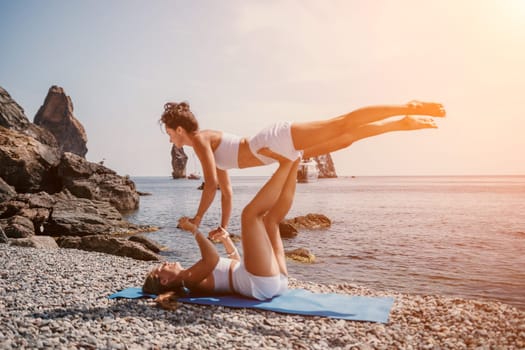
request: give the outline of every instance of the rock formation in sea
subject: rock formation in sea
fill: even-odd
[[[297,229],[307,229],[311,230],[320,229],[325,229],[331,227],[331,221],[326,215],[314,213],[310,213],[304,216],[298,216],[290,219],[286,219],[281,222],[281,224],[289,224]]]
[[[85,157],[88,150],[86,145],[87,143],[87,136],[83,126],[73,114],[73,104],[71,99],[64,91],[63,87],[52,86],[49,90],[43,104],[38,111],[34,119],[34,124],[50,131],[55,137],[58,143],[61,152],[69,152]]]
[[[317,164],[319,171],[319,178],[337,178],[337,176],[334,163],[330,154],[330,153],[327,154],[319,156],[313,158],[314,160]]]
[[[300,229],[314,230],[321,229],[325,229],[331,227],[331,221],[326,215],[314,213],[310,213],[304,216],[299,216],[292,218],[282,220],[279,225],[280,234],[282,238],[293,238],[297,236]]]
[[[175,179],[186,178],[186,165],[189,157],[185,153],[183,147],[179,148],[173,145],[171,151],[172,177]]]
[[[290,259],[300,262],[307,263],[315,263],[316,259],[315,255],[308,249],[306,248],[296,248],[296,249],[285,251],[285,256]]]
[[[97,239],[76,239],[78,249],[95,250],[106,245],[111,245],[110,253],[130,256],[140,259],[161,259],[155,252],[145,253],[140,249],[136,249],[137,245],[146,246],[139,242],[128,242],[127,237],[131,234],[156,230],[150,226],[129,224],[121,214],[137,209],[139,205],[139,195],[133,182],[126,176],[120,176],[116,172],[97,163],[88,162],[85,158],[85,142],[76,144],[70,139],[76,137],[86,141],[85,133],[79,122],[72,118],[72,106],[71,99],[63,93],[62,88],[52,87],[44,105],[39,112],[43,125],[52,125],[60,130],[74,130],[69,135],[58,132],[57,135],[65,135],[60,146],[52,133],[29,121],[23,110],[4,89],[0,87],[0,228],[3,237],[7,237],[9,244],[36,247],[51,246],[52,238],[69,237],[102,236]],[[68,147],[75,148],[83,156],[68,152],[63,152]],[[59,120],[52,116],[54,112],[67,118]],[[94,248],[92,242],[97,242],[98,246]]]

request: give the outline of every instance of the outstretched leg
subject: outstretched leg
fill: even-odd
[[[266,231],[263,219],[264,215],[273,207],[275,206],[280,197],[293,165],[292,161],[282,157],[279,161],[279,167],[268,181],[244,209],[241,218],[241,228],[245,267],[248,272],[258,276],[273,276],[278,275],[281,271],[279,264],[275,256],[272,243]]]
[[[411,116],[407,116],[398,120],[382,121],[380,122],[367,124],[357,128],[353,131],[345,134],[333,139],[329,139],[324,142],[304,150],[303,154],[304,158],[309,158],[333,152],[348,147],[353,143],[359,140],[389,132],[400,131],[415,130],[429,128],[437,128],[436,124],[432,118],[428,117]]]
[[[305,150],[323,143],[329,140],[337,139],[343,135],[353,133],[359,128],[365,125],[379,121],[390,117],[404,115],[423,115],[441,117],[445,117],[445,110],[441,104],[435,103],[412,101],[405,105],[371,106],[358,109],[344,115],[331,119],[320,121],[301,123],[293,123],[291,130],[292,138],[295,149],[300,150]]]

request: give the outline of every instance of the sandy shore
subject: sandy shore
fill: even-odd
[[[157,308],[151,300],[110,300],[106,297],[115,291],[132,286],[140,286],[144,275],[154,264],[110,255],[65,249],[50,250],[14,247],[0,244],[0,349],[36,348],[91,349],[158,349],[162,348],[191,349],[244,349],[248,348],[301,349],[458,349],[472,348],[491,349],[525,349],[525,312],[498,302],[468,300],[438,296],[407,295],[394,292],[379,292],[351,285],[319,285],[291,279],[292,287],[300,287],[315,291],[344,293],[358,295],[394,296],[395,300],[388,324],[349,321],[315,317],[294,316],[262,311],[182,304],[175,312]]]

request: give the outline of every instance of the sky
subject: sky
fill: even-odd
[[[88,136],[88,160],[96,162],[104,159],[106,165],[122,175],[141,176],[170,176],[170,141],[158,123],[165,102],[187,100],[203,129],[216,129],[248,137],[274,121],[287,120],[301,122],[331,118],[364,106],[379,104],[402,104],[414,99],[444,103],[448,117],[438,121],[439,129],[391,133],[359,141],[348,148],[332,154],[338,175],[358,176],[409,175],[525,175],[525,0],[393,0],[361,1],[299,0],[235,1],[31,0],[0,0],[0,83],[23,108],[32,122],[51,85],[61,86],[73,101],[75,117],[83,124]],[[268,175],[275,168],[268,166],[230,171],[231,175]]]

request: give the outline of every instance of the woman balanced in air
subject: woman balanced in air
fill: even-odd
[[[179,263],[163,263],[148,273],[143,286],[144,293],[161,294],[158,300],[162,302],[170,293],[188,289],[192,292],[210,294],[235,293],[261,300],[269,299],[284,292],[288,286],[288,276],[283,246],[279,231],[279,223],[288,212],[293,202],[299,158],[294,161],[274,153],[264,147],[259,154],[268,156],[279,161],[279,167],[268,181],[244,209],[241,216],[241,235],[243,251],[243,259],[241,259],[234,245],[226,231],[221,229],[211,233],[211,238],[220,240],[224,245],[228,258],[220,257],[213,243],[208,240],[188,218],[184,217],[179,220],[179,226],[193,234],[201,251],[201,259],[185,270]]]
[[[438,128],[432,117],[445,117],[445,110],[440,103],[413,101],[403,105],[381,105],[364,107],[334,118],[309,122],[276,122],[250,138],[242,137],[215,130],[200,130],[197,120],[191,111],[188,103],[166,103],[161,119],[170,138],[170,142],[178,147],[189,146],[193,148],[202,165],[204,180],[204,186],[197,212],[189,221],[198,227],[203,217],[214,199],[218,184],[221,190],[221,203],[222,209],[220,226],[214,231],[219,232],[221,227],[227,229],[232,209],[232,189],[227,170],[234,168],[246,168],[264,165],[275,162],[274,158],[263,155],[259,151],[265,148],[290,160],[294,160],[299,157],[308,158],[330,153],[347,147],[359,140],[389,132],[430,128]],[[400,119],[386,119],[394,116],[406,116]]]

